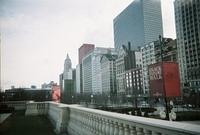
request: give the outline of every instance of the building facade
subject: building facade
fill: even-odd
[[[175,11],[176,31],[177,40],[178,56],[179,66],[181,78],[182,86],[189,86],[191,90],[192,89],[196,90],[200,90],[200,1],[198,0],[175,0],[174,5]]]
[[[178,55],[177,54],[177,48],[176,39],[172,40],[174,39],[168,38],[162,38],[160,42],[159,40],[160,43],[155,45],[155,50],[156,62],[166,61],[177,62],[178,62],[177,59]],[[162,45],[162,60],[161,57],[161,43]]]
[[[70,60],[68,53],[64,63],[64,68],[63,75],[63,79],[65,80],[69,79],[67,80],[72,80],[72,67],[71,58]]]
[[[117,58],[117,55],[108,54],[104,54],[104,56],[103,54],[100,61],[101,65],[101,69],[102,83],[101,82],[102,86],[102,93],[108,95],[112,97],[116,95],[117,94],[116,83],[116,67],[115,62]]]
[[[101,71],[101,67],[100,60],[102,55],[111,52],[111,54],[114,53],[114,49],[112,48],[106,48],[96,47],[93,52],[89,53],[86,57],[83,58],[82,63],[83,81],[83,93],[88,94],[102,94],[102,87],[101,83],[102,83]]]
[[[83,78],[82,61],[84,57],[88,55],[88,54],[94,50],[95,46],[94,44],[84,44],[79,48],[78,52],[80,53],[78,53],[79,57],[79,63],[76,68],[76,90],[77,94],[82,94],[83,92]]]
[[[79,64],[83,63],[82,62],[82,59],[90,52],[94,50],[95,46],[94,44],[83,44],[79,49]]]
[[[126,93],[127,97],[130,97],[134,95],[138,96],[138,95],[143,93],[143,87],[142,83],[143,85],[142,76],[142,68],[140,67],[136,68],[135,68],[125,71],[126,85]]]
[[[161,1],[159,0],[135,0],[126,8],[115,18],[113,22],[114,24],[114,36],[115,50],[119,50],[121,46],[126,44],[129,41],[132,45],[131,49],[136,50],[138,46],[143,46],[143,45],[156,40],[158,36],[159,35],[163,35],[162,20],[161,5]]]
[[[86,94],[92,94],[92,53],[91,53],[89,54],[87,55],[89,56],[84,57],[82,61],[82,71],[83,75],[82,73],[83,85],[83,93]]]
[[[133,51],[132,50],[134,57],[131,59],[133,63],[134,63],[132,67],[126,70],[125,71],[125,76],[126,82],[125,80],[126,86],[125,86],[126,88],[126,96],[127,94],[129,98],[131,95],[135,95],[142,94],[143,87],[142,76],[142,54],[140,50],[141,49]]]
[[[80,80],[81,82],[80,73],[80,65],[79,63],[76,67],[76,93],[79,94],[81,93],[80,83],[81,85]]]
[[[60,81],[61,97],[61,102],[64,103],[72,103],[72,99],[75,93],[75,72],[74,74],[75,70],[74,72],[72,68],[71,58],[70,60],[68,53],[67,56],[65,60],[64,66],[64,70],[62,74],[60,76]]]
[[[121,47],[121,48],[118,52],[118,58],[116,60],[116,75],[117,91],[117,95],[125,95],[126,92],[125,87],[125,63],[124,58],[126,55],[126,54],[125,50]]]
[[[153,64],[156,62],[155,51],[155,45],[159,45],[159,41],[155,41],[153,42],[149,42],[151,43],[147,44],[143,47],[141,47],[142,57],[142,72],[143,76],[142,74],[143,78],[142,76],[143,80],[142,78],[143,82],[143,94],[148,94],[149,92],[149,78],[148,69],[148,65]]]

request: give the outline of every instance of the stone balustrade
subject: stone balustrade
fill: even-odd
[[[49,106],[49,103],[45,102],[34,102],[30,101],[32,102],[27,102],[26,110],[25,115],[43,115],[47,114],[47,113],[49,109],[48,110]]]
[[[196,125],[188,124],[177,122],[167,121],[148,118],[133,116],[122,114],[93,109],[86,108],[74,105],[69,105],[50,102],[45,102],[45,104],[48,104],[48,111],[44,111],[46,115],[48,115],[54,126],[57,133],[66,132],[71,135],[173,135],[196,134],[196,135],[200,134],[200,126]],[[27,103],[27,112],[29,108]],[[35,103],[30,103],[31,105]]]
[[[26,110],[26,101],[7,101],[2,103],[4,103],[5,104],[9,106],[7,107],[12,107],[16,109],[14,110]]]

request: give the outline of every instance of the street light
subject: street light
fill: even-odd
[[[91,104],[93,104],[93,95],[91,95]]]
[[[73,105],[73,100],[74,96],[72,96],[72,103]]]
[[[110,103],[110,95],[108,95],[108,106]]]
[[[161,36],[160,34],[159,36],[160,48],[161,62],[162,64],[163,62],[163,44],[164,42],[162,37]],[[166,92],[164,89],[164,97],[165,103],[166,115],[166,119],[169,120],[169,114],[168,105],[168,101],[166,96]],[[163,72],[163,70],[161,71]],[[163,64],[162,65],[163,67]],[[163,69],[163,68],[162,67],[162,69]],[[162,74],[163,74],[164,73],[162,73]]]

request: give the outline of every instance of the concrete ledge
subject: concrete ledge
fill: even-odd
[[[0,114],[0,124],[4,122],[11,114],[12,113],[2,113],[4,114]]]

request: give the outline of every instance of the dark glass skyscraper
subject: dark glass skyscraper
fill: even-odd
[[[114,20],[114,37],[115,49],[118,50],[123,45],[124,45],[128,46],[128,42],[132,43],[131,44],[131,49],[137,49],[138,46],[142,46],[146,43],[148,43],[154,41],[158,39],[158,35],[163,35],[162,21],[161,6],[161,1],[159,0],[134,0],[131,4],[118,15]]]

